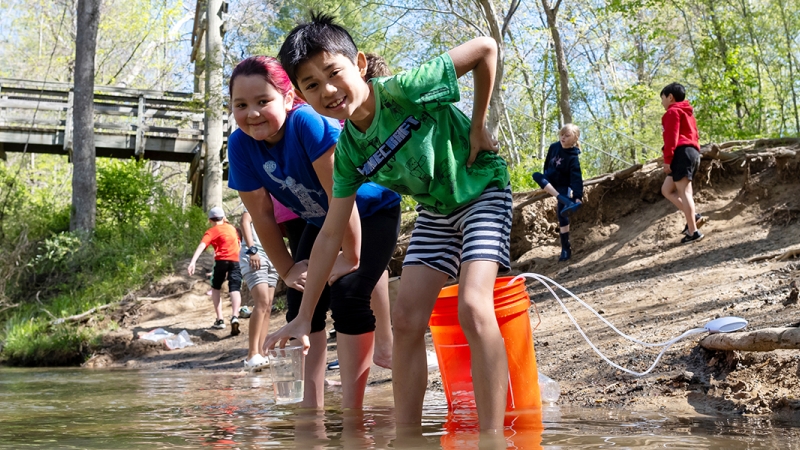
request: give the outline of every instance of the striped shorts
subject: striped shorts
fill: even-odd
[[[419,214],[414,227],[403,266],[416,265],[424,265],[446,274],[456,280],[461,262],[476,260],[495,261],[505,268],[510,268],[510,233],[512,221],[512,195],[510,185],[503,189],[488,187],[478,198],[446,215],[432,212],[418,206],[417,210]]]

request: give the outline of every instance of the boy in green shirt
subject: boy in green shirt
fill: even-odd
[[[486,115],[495,77],[497,46],[493,38],[476,38],[413,70],[365,82],[367,63],[364,53],[358,51],[349,34],[328,16],[316,15],[310,23],[297,26],[284,41],[278,57],[301,97],[320,114],[346,121],[335,152],[333,197],[326,220],[311,253],[303,302],[314,303],[333,269],[334,276],[359,265],[357,261],[344,262],[339,250],[358,187],[369,180],[417,200],[419,214],[407,252],[398,297],[392,314],[394,334],[393,360],[404,362],[393,366],[393,386],[398,425],[420,425],[427,378],[427,366],[424,337],[430,315],[441,288],[449,278],[459,278],[459,320],[471,348],[473,380],[481,430],[502,431],[509,374],[505,349],[494,313],[493,286],[500,265],[508,269],[512,202],[507,165],[498,154],[497,142],[486,129]],[[473,71],[475,89],[472,121],[452,104],[461,99],[456,78]],[[307,325],[291,323],[268,340],[271,344],[307,334]]]

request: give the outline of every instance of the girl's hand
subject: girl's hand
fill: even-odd
[[[287,286],[287,287],[295,289],[302,292],[307,278],[308,260],[303,260],[295,263],[283,278]]]
[[[663,163],[663,169],[666,174],[669,175],[672,173],[670,164]]]
[[[249,255],[249,263],[250,267],[254,270],[259,270],[261,266],[261,260],[259,254],[254,254],[256,255]]]
[[[188,271],[189,276],[191,276],[194,274],[196,266],[195,267],[195,262],[190,262],[190,263],[187,268],[187,273]]]
[[[284,348],[290,339],[299,339],[303,347],[303,354],[307,356],[310,345],[309,335],[311,330],[311,325],[310,321],[304,320],[297,317],[296,318],[275,332],[268,335],[264,342],[262,349],[263,354],[267,355],[269,350],[273,348],[278,344],[280,348]]]
[[[359,263],[354,263],[346,259],[342,251],[340,251],[331,272],[328,282],[329,285],[332,285],[335,281],[344,276],[355,271],[359,268]]]
[[[482,151],[490,151],[496,153],[499,151],[498,141],[493,137],[485,125],[476,125],[474,122],[470,129],[470,154],[467,163],[467,167],[471,167],[478,155]]]

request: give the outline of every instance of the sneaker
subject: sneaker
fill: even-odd
[[[239,317],[244,318],[248,318],[252,315],[252,311],[246,306],[242,306],[239,311]]]
[[[231,327],[232,327],[230,336],[236,336],[240,334],[238,317],[234,316],[231,319]]]
[[[268,359],[263,356],[259,354],[255,354],[252,358],[244,360],[244,364],[245,370],[251,371],[255,371],[263,368],[269,365]]]
[[[699,213],[695,215],[696,226],[698,229],[705,223],[707,219]],[[682,232],[683,235],[688,236],[688,224],[686,224]]]
[[[211,328],[218,329],[225,329],[226,327],[223,319],[217,319],[214,323]]]
[[[704,235],[698,230],[694,234],[690,236],[688,235],[684,237],[681,241],[682,244],[695,242],[703,239]]]
[[[338,370],[339,368],[339,362],[340,361],[336,360],[327,365],[327,370]]]

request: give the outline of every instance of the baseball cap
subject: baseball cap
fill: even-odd
[[[209,210],[208,214],[208,218],[217,220],[225,218],[225,214],[223,209],[220,207],[214,207]]]

